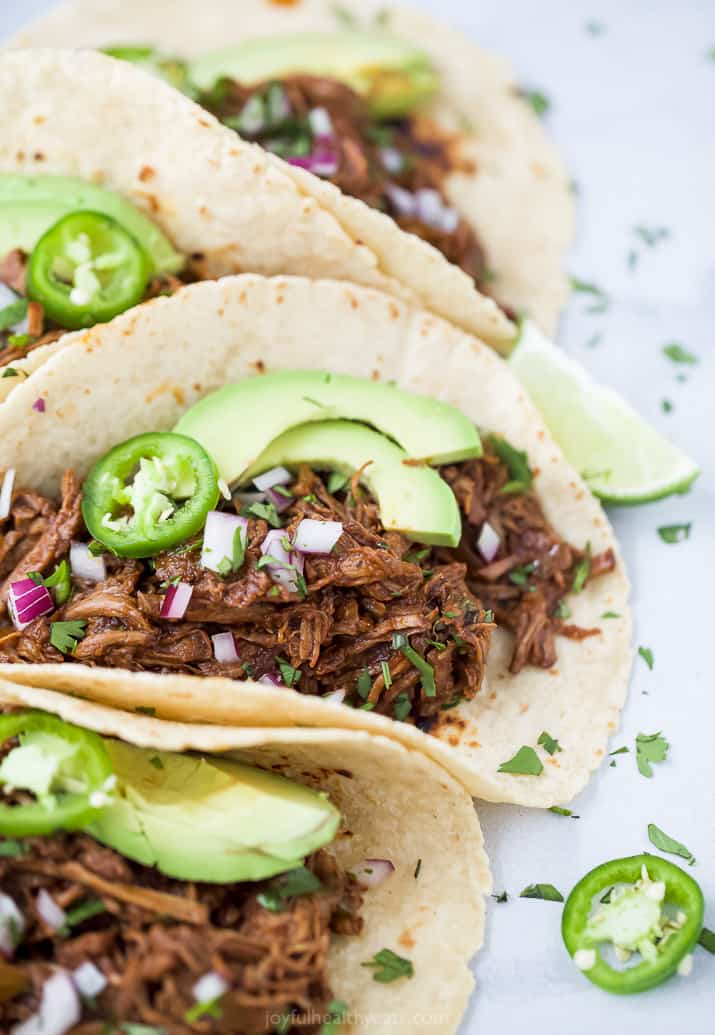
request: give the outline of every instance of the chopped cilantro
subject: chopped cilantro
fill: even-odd
[[[565,817],[569,817],[575,819],[581,818],[577,815],[576,815],[569,809],[563,807],[557,806],[552,806],[548,809],[554,814]]]
[[[644,777],[651,778],[653,774],[651,764],[656,764],[665,761],[669,748],[669,743],[659,732],[649,735],[639,733],[636,738],[636,759],[638,770]]]
[[[285,659],[276,655],[276,660],[282,679],[286,686],[291,687],[297,684],[300,680],[302,674],[299,668],[295,668]]]
[[[547,883],[538,883],[529,885],[522,890],[519,897],[558,902],[564,902],[563,896],[554,885]]]
[[[531,490],[533,479],[533,474],[529,465],[527,454],[513,447],[505,438],[493,434],[489,438],[489,443],[500,460],[507,466],[511,478],[500,490],[500,494],[510,494],[525,493]]]
[[[73,654],[79,641],[83,639],[86,634],[87,620],[78,620],[76,621],[59,621],[50,623],[50,643],[58,650],[65,654]]]
[[[185,1012],[184,1019],[188,1024],[192,1024],[204,1017],[211,1017],[215,1019],[221,1019],[222,1013],[219,1003],[219,997],[205,1002],[197,1002]]]
[[[343,489],[349,482],[349,477],[339,472],[332,472],[329,477],[327,484],[328,493],[334,494]]]
[[[498,904],[502,904],[508,902],[508,894],[506,890],[505,890],[498,894],[492,894],[491,896]]]
[[[0,310],[0,331],[4,331],[23,320],[26,316],[28,311],[28,300],[20,298]]]
[[[629,747],[625,745],[609,753],[609,757],[630,752]]]
[[[692,866],[695,862],[695,858],[686,846],[668,835],[653,823],[648,824],[648,836],[651,843],[659,850],[663,852],[676,855],[686,860]]]
[[[410,646],[407,638],[404,634],[398,633],[394,633],[392,639],[393,648],[400,650],[403,655],[410,661],[413,666],[419,670],[421,677],[421,685],[427,697],[436,697],[436,686],[434,676],[434,670],[431,664],[424,659],[414,648]]]
[[[678,543],[689,538],[692,525],[692,522],[688,522],[664,526],[659,526],[657,529],[658,534],[663,542],[670,544]]]
[[[550,110],[551,103],[548,97],[540,90],[522,90],[521,94],[524,99],[531,107],[538,117],[542,117]]]
[[[589,20],[584,27],[586,32],[590,35],[595,37],[603,35],[605,32],[605,27],[604,23],[596,20]]]
[[[147,1025],[124,1022],[119,1030],[125,1035],[168,1035],[167,1029]],[[103,1030],[102,1035],[106,1035]]]
[[[590,542],[587,542],[584,552],[584,557],[575,565],[571,590],[574,594],[582,591],[590,574],[592,552]]]
[[[594,303],[586,312],[594,314],[605,312],[609,305],[609,300],[607,294],[599,286],[594,283],[577,278],[571,276],[570,281],[572,290],[577,293],[586,294],[594,297]]]
[[[327,1007],[327,1015],[320,1028],[319,1035],[335,1035],[339,1028],[347,1018],[349,1011],[348,1005],[345,1001],[339,1000],[332,1000]]]
[[[699,362],[698,356],[688,350],[681,344],[676,342],[672,342],[663,346],[663,352],[666,357],[676,364],[684,364],[693,365]]]
[[[293,1019],[290,1013],[281,1014],[278,1020],[274,1025],[273,1030],[274,1035],[287,1035],[293,1025]]]
[[[557,739],[553,738],[548,732],[544,731],[540,735],[537,741],[538,745],[543,746],[545,750],[549,755],[553,755],[557,752],[563,751]]]
[[[602,332],[594,332],[585,343],[585,347],[590,349],[595,348],[603,341],[604,335]]]
[[[420,550],[410,552],[405,555],[404,561],[408,563],[419,564],[429,556],[430,552],[430,548],[428,547]]]
[[[702,930],[698,939],[698,943],[710,953],[715,955],[715,932],[705,927]]]
[[[322,884],[318,877],[305,866],[300,866],[273,879],[268,887],[257,896],[258,903],[264,908],[272,912],[282,912],[285,908],[285,904],[289,899],[314,893],[322,888]]]
[[[357,691],[360,697],[364,700],[368,698],[372,685],[372,678],[368,669],[365,667],[358,677],[357,684]]]
[[[242,510],[242,515],[247,516],[253,516],[259,519],[263,519],[274,528],[282,528],[281,522],[274,503],[255,502]]]
[[[11,839],[2,839],[0,842],[0,858],[15,858],[24,855],[26,850],[24,844],[19,841]]]
[[[644,660],[650,670],[652,671],[654,666],[654,657],[652,649],[642,646],[638,646],[638,655]]]
[[[498,772],[521,775],[539,776],[543,770],[543,764],[533,748],[529,746],[522,746],[511,759],[501,764],[498,768]]]
[[[528,577],[535,569],[535,565],[532,561],[515,567],[509,572],[509,581],[520,587],[526,587],[528,584]]]
[[[414,974],[414,968],[411,961],[398,955],[388,948],[383,948],[374,955],[371,960],[364,962],[360,966],[374,968],[373,979],[378,982],[389,983],[403,977],[412,978]]]
[[[385,689],[389,689],[392,684],[392,675],[387,661],[381,661],[381,668]]]
[[[332,11],[334,16],[339,23],[344,26],[352,26],[356,24],[356,18],[353,13],[341,4],[337,3],[332,3]]]
[[[158,755],[154,755],[149,759],[149,763],[155,768],[159,770],[163,770],[165,768],[162,759]]]
[[[601,614],[601,619],[616,619],[622,617],[621,614],[614,611],[606,611]]]
[[[29,376],[25,371],[17,369],[11,366],[6,366],[3,371],[2,378],[7,378],[20,376],[21,373],[25,377]]]
[[[570,607],[566,600],[564,598],[558,602],[554,612],[554,617],[562,619],[568,619],[573,615]]]
[[[395,718],[399,721],[403,721],[411,711],[411,704],[408,694],[403,692],[401,693],[395,698],[393,712]]]
[[[249,662],[245,662],[240,666],[246,674],[248,678],[252,678],[254,674],[253,666]]]
[[[77,926],[86,920],[107,911],[105,904],[101,899],[95,898],[86,900],[75,907],[66,912],[62,933],[68,933],[72,928]]]
[[[673,405],[672,401],[664,397],[661,402],[661,408],[664,413],[670,413],[673,409]]]

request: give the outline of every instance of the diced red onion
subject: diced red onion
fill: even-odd
[[[501,542],[498,534],[488,522],[484,522],[481,529],[476,544],[478,549],[486,563],[491,563],[497,555]]]
[[[214,971],[210,971],[202,976],[194,985],[192,989],[192,995],[197,1002],[204,1003],[212,1002],[218,999],[225,994],[229,987],[228,983],[221,975]]]
[[[4,283],[0,281],[0,310],[5,308],[20,300],[21,296]],[[29,327],[29,317],[26,315],[21,321],[9,328],[10,333],[19,335],[28,333]]]
[[[37,912],[45,924],[54,931],[59,930],[65,926],[66,920],[66,913],[55,901],[52,897],[45,889],[41,889],[38,894],[36,902]]]
[[[331,552],[343,533],[343,523],[333,521],[323,521],[305,518],[299,524],[296,530],[293,547],[302,553],[315,554],[327,554]]]
[[[376,887],[390,877],[395,870],[395,866],[391,861],[382,859],[366,859],[351,868],[350,871],[361,885],[365,887]]]
[[[459,222],[459,215],[455,210],[446,205],[438,191],[430,188],[424,188],[417,191],[415,195],[416,203],[416,214],[420,221],[433,228],[451,234],[456,229]]]
[[[234,635],[230,630],[212,635],[211,638],[213,643],[214,655],[216,661],[223,664],[237,662],[239,659],[236,647]]]
[[[388,184],[385,188],[386,194],[399,215],[413,217],[417,215],[417,200],[415,194],[403,188],[393,184]]]
[[[300,553],[292,549],[286,549],[285,542],[288,533],[281,529],[271,529],[267,534],[262,543],[260,548],[262,555],[272,558],[267,565],[272,579],[290,590],[295,591],[297,587],[297,576],[303,574],[304,568],[304,558]]]
[[[265,125],[264,105],[259,95],[253,95],[246,103],[243,107],[240,114],[240,126],[241,132],[248,134],[259,134]]]
[[[288,163],[305,169],[315,175],[328,177],[336,174],[339,167],[338,157],[334,150],[322,145],[308,156],[292,156],[287,158]]]
[[[278,466],[267,471],[253,479],[253,483],[260,492],[264,492],[268,489],[272,488],[277,485],[285,485],[291,482],[292,476],[290,472],[284,467]]]
[[[286,510],[293,504],[294,500],[293,495],[285,495],[271,488],[266,490],[265,495],[266,499],[274,505],[278,514]]]
[[[266,673],[260,677],[259,676],[258,682],[268,685],[275,686],[283,686],[283,679],[276,673]]]
[[[73,979],[78,990],[81,996],[88,999],[94,999],[104,990],[108,983],[106,976],[103,973],[95,964],[90,961],[86,961],[79,966],[73,973]]]
[[[323,700],[338,704],[342,704],[345,700],[346,692],[344,688],[340,688],[336,690],[323,695]]]
[[[250,505],[257,502],[263,502],[267,495],[263,492],[255,492],[249,491],[247,492],[237,492],[234,494],[236,499],[245,504]]]
[[[385,170],[392,174],[398,174],[403,170],[405,162],[402,154],[398,149],[389,147],[380,149],[379,154],[380,160]]]
[[[332,139],[334,136],[334,129],[332,120],[328,111],[322,107],[318,107],[311,110],[308,115],[308,119],[313,136],[318,139]]]
[[[10,468],[6,470],[0,490],[0,520],[7,518],[10,512],[11,504],[16,472],[14,468]]]
[[[32,409],[40,413],[45,413],[45,401],[42,397],[38,397],[32,405]]]
[[[201,566],[218,573],[223,561],[227,559],[231,561],[233,557],[233,547],[236,530],[240,527],[244,547],[247,540],[248,519],[237,515],[214,510],[208,513],[204,531],[204,537],[201,555]]]
[[[12,957],[25,929],[25,920],[23,915],[13,899],[0,891],[0,953],[7,958]]]
[[[70,567],[74,576],[93,582],[99,582],[106,579],[106,566],[103,554],[95,556],[90,552],[88,544],[79,542],[72,542],[70,549]]]
[[[81,1002],[73,980],[67,972],[59,970],[44,982],[39,1010],[24,1022],[12,1028],[11,1035],[64,1035],[80,1022],[82,1009]]]
[[[7,604],[14,626],[18,631],[22,631],[34,620],[54,610],[54,602],[50,593],[46,587],[37,585],[30,579],[22,579],[11,584]]]
[[[163,619],[178,620],[183,618],[188,607],[193,591],[193,586],[184,582],[180,582],[176,584],[169,586],[163,601],[159,617]]]

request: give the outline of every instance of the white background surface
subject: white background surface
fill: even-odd
[[[579,232],[568,266],[573,275],[598,283],[613,301],[605,315],[587,315],[588,297],[576,295],[561,328],[560,343],[604,381],[612,384],[702,464],[703,476],[691,494],[639,508],[611,510],[634,585],[637,642],[654,650],[654,671],[636,657],[629,701],[612,749],[628,743],[632,754],[616,756],[616,768],[604,767],[573,806],[580,820],[500,806],[479,806],[498,891],[509,890],[508,904],[490,903],[486,945],[474,966],[478,986],[460,1035],[534,1033],[591,1035],[596,1032],[699,1035],[713,1030],[715,1011],[715,959],[698,948],[693,973],[639,997],[615,998],[592,987],[572,966],[559,939],[560,905],[517,897],[530,882],[553,882],[564,894],[593,864],[650,848],[645,830],[651,820],[689,847],[698,859],[691,872],[706,892],[708,926],[715,928],[715,526],[715,61],[707,55],[715,45],[714,0],[427,0],[411,0],[460,26],[483,44],[511,55],[520,83],[543,90],[553,103],[547,122],[566,157],[579,188]],[[638,774],[633,750],[636,733],[662,730],[672,744],[669,757],[649,781]],[[46,0],[0,0],[0,37],[50,5]],[[628,271],[627,256],[634,244],[634,226],[667,226],[672,236],[653,250],[642,247],[636,271]],[[678,340],[700,357],[697,367],[676,367],[662,355],[663,344]],[[658,525],[693,521],[690,541],[666,546],[656,534]],[[674,402],[670,415],[660,411],[663,397]],[[596,347],[587,344],[598,332],[604,338]]]

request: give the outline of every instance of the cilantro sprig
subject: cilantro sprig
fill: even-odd
[[[411,961],[398,955],[389,948],[382,948],[370,960],[363,962],[361,966],[373,969],[373,980],[382,983],[390,983],[403,977],[410,978],[414,977],[414,967]]]

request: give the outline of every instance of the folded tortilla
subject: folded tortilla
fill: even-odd
[[[382,733],[439,760],[478,798],[545,807],[572,799],[604,757],[608,737],[617,727],[631,666],[629,585],[611,526],[579,475],[569,466],[509,366],[488,347],[441,320],[376,291],[339,283],[244,275],[190,286],[173,297],[154,300],[101,326],[77,334],[13,392],[0,411],[1,466],[15,467],[18,483],[56,496],[63,471],[71,466],[80,478],[110,447],[142,431],[171,429],[188,406],[220,386],[263,372],[291,369],[324,370],[391,381],[410,392],[435,396],[459,408],[481,429],[503,435],[517,449],[526,451],[545,516],[561,537],[582,548],[589,542],[595,553],[612,548],[617,566],[569,598],[575,624],[601,631],[581,642],[560,638],[558,666],[548,670],[531,667],[514,676],[508,672],[511,635],[497,628],[489,655],[486,684],[475,698],[447,711],[429,736],[410,725],[358,709],[248,681],[90,669],[77,664],[1,666],[0,675],[20,683],[55,688],[122,709],[150,705],[165,719],[249,726],[257,713],[273,725],[344,727]],[[534,746],[546,730],[563,748],[552,755],[538,748],[544,768],[538,777],[497,772],[523,746]],[[605,611],[618,615],[603,622]]]
[[[49,712],[68,722],[135,745],[169,752],[196,751],[229,757],[274,771],[327,793],[343,816],[342,831],[328,849],[345,871],[366,859],[387,859],[396,867],[390,878],[366,892],[361,913],[365,921],[362,935],[331,938],[329,974],[335,996],[349,1005],[352,1024],[345,1029],[358,1033],[374,1031],[383,1016],[386,1028],[406,1034],[455,1032],[475,982],[467,964],[483,943],[485,898],[491,889],[491,879],[480,827],[469,797],[454,779],[422,754],[366,732],[335,730],[268,729],[254,725],[258,712],[244,729],[168,722],[111,709],[46,690],[0,683],[0,706],[27,707]],[[412,960],[416,976],[395,984],[380,984],[361,963],[388,945]]]
[[[461,133],[464,158],[475,164],[475,173],[454,173],[445,184],[448,198],[475,226],[495,277],[491,287],[496,297],[516,312],[529,314],[546,334],[553,335],[560,311],[568,296],[568,284],[561,265],[574,233],[573,194],[565,167],[537,115],[521,97],[508,61],[482,49],[465,36],[421,12],[386,6],[383,0],[352,0],[338,5],[330,0],[298,0],[292,4],[265,0],[242,0],[239,13],[233,0],[207,0],[198,7],[192,0],[69,0],[21,31],[12,43],[21,46],[101,47],[126,43],[151,44],[168,53],[192,58],[263,35],[378,26],[412,43],[430,56],[442,79],[442,91],[426,111],[441,126]],[[381,258],[381,247],[392,253],[389,234],[369,227],[361,205],[305,172],[272,158],[270,163],[292,177],[301,192],[317,199],[355,239],[363,242]],[[428,307],[479,334],[481,328],[467,321],[466,298],[460,297],[455,290],[449,312],[428,302]],[[425,303],[418,251],[414,253],[414,271],[406,280]],[[279,271],[255,268],[257,272],[308,272],[287,267]],[[402,279],[396,266],[388,272]]]

